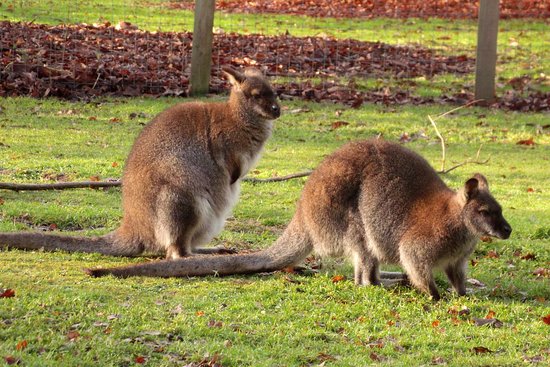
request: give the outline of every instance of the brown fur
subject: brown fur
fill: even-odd
[[[194,102],[178,104],[164,111],[145,127],[135,142],[127,160],[123,177],[122,197],[124,214],[120,228],[102,237],[91,238],[73,237],[36,233],[0,233],[0,246],[24,249],[38,249],[104,253],[108,255],[133,256],[144,253],[165,254],[167,258],[177,258],[195,253],[223,252],[223,249],[198,247],[209,242],[222,228],[225,219],[238,199],[240,181],[258,158],[265,142],[271,134],[272,120],[279,117],[280,109],[274,91],[262,74],[256,69],[247,69],[242,73],[230,68],[224,69],[233,86],[228,102],[212,103]]]
[[[217,274],[222,275],[252,273],[277,270],[300,262],[313,250],[324,256],[344,256],[351,259],[355,268],[355,283],[361,285],[380,284],[379,263],[401,264],[413,286],[438,299],[439,295],[431,273],[434,268],[443,268],[456,291],[461,295],[465,294],[465,272],[467,260],[480,236],[485,235],[508,238],[512,230],[502,215],[501,208],[489,192],[486,179],[478,173],[468,180],[463,188],[456,193],[448,188],[430,165],[419,155],[399,145],[380,140],[369,140],[348,144],[326,158],[313,173],[305,186],[295,214],[282,236],[269,248],[252,254],[200,257],[150,263],[118,268],[88,270],[89,274],[96,276],[111,274],[122,277],[139,275],[169,277]]]

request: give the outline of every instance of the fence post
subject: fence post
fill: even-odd
[[[499,17],[499,0],[480,0],[478,20],[478,34],[476,64],[475,91],[475,99],[483,99],[486,106],[495,100],[495,80],[496,72],[497,50],[498,23]]]
[[[191,61],[190,95],[194,96],[207,94],[209,88],[209,84],[211,69],[212,46],[213,38],[213,22],[215,7],[215,0],[195,0],[194,26],[192,50]]]

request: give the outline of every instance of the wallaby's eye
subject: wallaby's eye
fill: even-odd
[[[486,209],[480,209],[479,212],[481,215],[485,217],[490,215],[489,211]]]

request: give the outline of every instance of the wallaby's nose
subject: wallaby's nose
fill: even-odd
[[[510,225],[506,223],[507,224],[504,224],[501,231],[501,235],[499,237],[502,239],[508,239],[510,236],[512,232],[512,229]]]
[[[273,115],[277,117],[280,116],[280,109],[279,105],[275,104],[274,103],[271,107],[271,108]]]

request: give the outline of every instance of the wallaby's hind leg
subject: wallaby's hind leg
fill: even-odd
[[[458,295],[462,296],[466,294],[466,289],[465,285],[466,275],[465,268],[466,270],[466,259],[461,259],[457,262],[449,265],[445,268],[445,272],[451,284],[457,293]]]
[[[156,221],[154,231],[156,244],[166,250],[166,259],[176,259],[192,255],[192,240],[198,224],[198,218],[193,208],[190,204],[191,200],[185,200],[165,187],[161,191],[158,196],[156,217]]]

